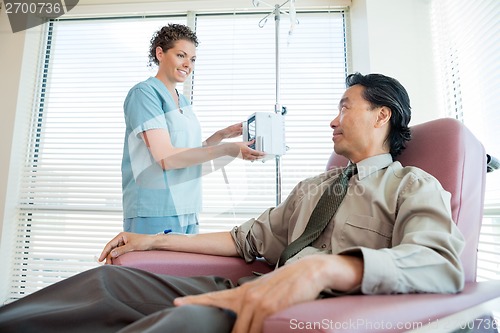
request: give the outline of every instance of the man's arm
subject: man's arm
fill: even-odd
[[[122,232],[106,244],[99,258],[99,262],[105,260],[106,264],[111,264],[113,259],[127,252],[142,250],[164,250],[216,255],[225,256],[238,256],[235,244],[229,232],[223,232],[189,235],[178,234],[156,235],[148,235]]]
[[[296,304],[316,299],[322,290],[329,288],[341,291],[348,291],[356,288],[360,285],[363,273],[363,258],[344,255],[312,255],[284,266],[255,280],[248,282],[237,288],[195,296],[190,296],[176,299],[173,303],[177,306],[192,304],[214,306],[231,310],[237,314],[237,319],[232,333],[260,333],[265,319],[272,314]]]
[[[421,170],[405,168],[404,170],[395,172],[402,178],[397,195],[398,202],[394,224],[390,239],[391,247],[371,246],[367,243],[361,244],[353,244],[340,254],[345,254],[362,256],[364,261],[364,276],[361,288],[362,294],[419,293],[455,293],[463,289],[464,283],[464,273],[460,258],[460,254],[464,246],[464,239],[452,219],[450,204],[450,194],[444,190],[437,180]],[[367,239],[361,224],[351,219],[350,226],[359,226],[354,228],[344,228],[343,235],[346,239]]]

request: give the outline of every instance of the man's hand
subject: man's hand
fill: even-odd
[[[237,315],[237,319],[233,328],[233,333],[261,333],[265,318],[279,311],[296,304],[316,299],[322,290],[329,287],[339,290],[349,290],[360,284],[362,273],[362,258],[333,255],[315,255],[306,257],[236,288],[228,290],[208,293],[196,296],[189,296],[177,299],[173,302],[177,306],[189,304],[195,304],[219,307],[234,311]],[[347,274],[341,271],[346,270]]]
[[[142,250],[148,250],[152,249],[154,235],[134,234],[136,233],[121,232],[110,241],[106,245],[103,250],[99,258],[100,262],[104,260],[106,264],[112,264],[112,260],[117,257],[123,254],[131,251]]]

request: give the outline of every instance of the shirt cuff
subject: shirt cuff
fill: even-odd
[[[250,253],[245,249],[248,249],[249,245],[247,241],[248,234],[250,233],[251,227],[255,219],[252,219],[239,226],[232,229],[230,233],[235,243],[236,249],[240,257],[244,259],[248,263],[253,262],[256,258],[255,253]]]
[[[397,290],[398,280],[398,270],[394,263],[392,256],[387,252],[382,249],[377,250],[363,247],[359,249],[363,256],[364,268],[361,289],[362,294],[387,294],[394,293],[394,290]]]

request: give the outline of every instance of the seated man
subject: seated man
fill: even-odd
[[[177,277],[158,275],[130,268],[107,265],[82,273],[46,288],[0,309],[0,332],[43,332],[47,331],[100,332],[261,332],[264,319],[276,312],[298,303],[344,293],[380,294],[425,292],[432,293],[456,293],[464,287],[464,274],[459,258],[464,242],[451,217],[450,196],[431,175],[415,167],[403,167],[392,158],[399,154],[409,139],[410,104],[406,90],[397,80],[378,74],[362,75],[357,73],[347,77],[347,88],[339,104],[339,114],[331,122],[335,151],[349,159],[349,167],[332,170],[299,183],[284,202],[229,232],[189,235],[145,235],[120,233],[105,246],[99,259],[107,263],[127,252],[137,250],[169,250],[242,257],[249,262],[260,256],[277,267],[274,271],[236,287],[229,280],[218,277]]]

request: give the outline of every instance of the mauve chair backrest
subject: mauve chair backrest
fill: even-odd
[[[483,214],[486,172],[486,153],[483,146],[473,134],[460,122],[451,118],[443,118],[416,125],[411,127],[412,139],[408,142],[407,147],[396,159],[404,166],[415,166],[421,168],[435,177],[440,181],[445,190],[451,193],[451,206],[453,219],[464,236],[466,243],[461,259],[465,272],[465,281],[470,282],[476,281],[477,252],[479,237]],[[337,166],[343,166],[347,165],[347,159],[333,152],[327,164],[327,170]]]

